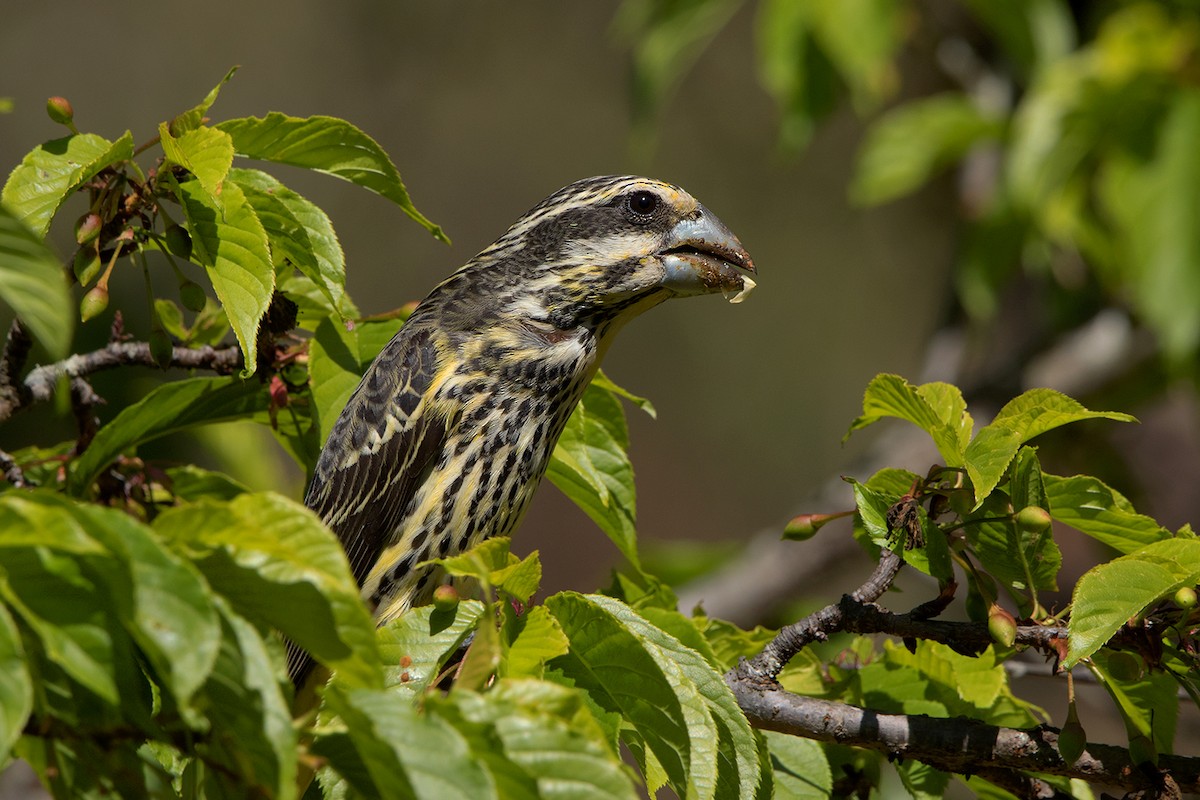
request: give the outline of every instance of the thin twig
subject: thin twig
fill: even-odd
[[[47,401],[51,398],[58,380],[63,377],[75,379],[100,371],[126,365],[159,366],[152,354],[148,343],[114,341],[100,349],[88,353],[73,355],[61,361],[35,368],[20,382],[13,381],[12,374],[0,371],[0,422],[5,421],[18,411],[34,403]],[[237,345],[216,348],[207,346],[198,348],[174,347],[168,366],[187,369],[205,369],[221,374],[231,374],[242,368],[242,355]],[[10,346],[5,347],[5,356],[0,361],[5,367],[11,362],[8,356]],[[1,384],[6,377],[10,379],[7,387]],[[9,344],[13,342],[13,333],[10,329]]]

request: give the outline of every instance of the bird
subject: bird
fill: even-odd
[[[537,204],[498,239],[433,289],[370,365],[333,426],[318,459],[304,502],[339,538],[364,599],[380,626],[430,599],[443,577],[438,567],[424,562],[462,553],[487,538],[511,534],[528,507],[562,431],[618,330],[630,319],[672,297],[722,292],[739,302],[754,286],[755,265],[737,237],[711,212],[677,185],[638,176],[600,176],[573,182]],[[289,646],[288,671],[298,687],[313,663],[302,650]]]

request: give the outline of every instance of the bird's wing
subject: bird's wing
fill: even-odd
[[[410,501],[436,463],[454,421],[433,406],[431,389],[448,369],[429,330],[413,330],[406,327],[390,343],[372,365],[330,434],[305,501],[337,534],[345,550],[356,580],[361,585],[399,524]]]

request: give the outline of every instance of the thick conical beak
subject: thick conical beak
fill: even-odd
[[[735,303],[741,301],[756,285],[744,272],[755,273],[755,268],[750,257],[734,234],[715,215],[700,205],[697,214],[676,224],[663,246],[661,258],[665,271],[661,285],[680,296],[723,292]]]

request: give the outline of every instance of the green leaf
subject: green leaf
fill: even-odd
[[[462,715],[462,720],[484,727],[488,735],[473,737],[480,745],[475,754],[492,772],[503,797],[572,798],[593,798],[597,800],[633,799],[637,795],[629,775],[608,743],[604,732],[590,712],[580,692],[548,682],[528,680],[501,680],[485,694],[467,693],[452,694],[453,710],[446,701],[429,704],[431,711],[456,723],[452,710]],[[535,783],[533,787],[516,776],[510,777],[513,766]],[[510,781],[520,786],[519,792],[504,791]]]
[[[866,205],[880,204],[901,197],[923,186],[943,169],[957,162],[979,141],[998,136],[1002,129],[1002,121],[985,115],[969,97],[958,93],[947,93],[905,103],[885,115],[871,126],[859,155],[851,193],[856,202]]]
[[[1195,221],[1200,211],[1194,188],[1200,180],[1200,159],[1194,145],[1200,135],[1200,92],[1192,89],[1177,92],[1161,131],[1154,156],[1151,160],[1116,159],[1102,181],[1103,197],[1116,220],[1124,253],[1126,286],[1131,292],[1135,309],[1157,335],[1167,358],[1180,366],[1193,357],[1200,346],[1200,308],[1187,300],[1200,294],[1200,228]]]
[[[319,440],[324,442],[371,361],[377,356],[382,347],[402,326],[402,320],[393,319],[355,323],[351,329],[328,316],[318,324],[309,349],[309,371],[313,402],[313,412],[319,427]]]
[[[261,796],[265,797],[294,798],[296,794],[297,760],[297,738],[288,703],[276,678],[275,667],[259,632],[218,598],[218,606],[222,611],[223,635],[220,655],[204,693],[210,702],[205,714],[211,723],[211,732],[197,744],[198,754],[207,762],[223,765],[224,769],[208,769],[203,772],[209,797]]]
[[[299,118],[272,111],[264,118],[251,117],[228,120],[215,127],[232,136],[236,153],[241,156],[306,168],[344,179],[377,193],[395,203],[408,215],[441,241],[450,242],[442,230],[423,216],[414,206],[396,168],[381,147],[370,137],[346,121],[326,116]]]
[[[555,615],[571,643],[571,654],[555,663],[604,709],[622,714],[663,767],[676,793],[682,796],[753,796],[760,780],[757,743],[725,682],[705,658],[654,626],[619,601],[604,596],[563,593],[547,599],[546,606]]]
[[[240,615],[274,627],[335,672],[346,685],[376,687],[383,682],[373,622],[361,598],[340,543],[309,509],[274,493],[245,493],[226,503],[206,500],[164,511],[154,522],[155,529],[190,557],[216,592],[224,596]]]
[[[342,720],[358,758],[355,767],[365,766],[371,784],[354,786],[362,795],[395,798],[416,798],[432,800],[483,800],[496,796],[496,788],[490,776],[472,756],[466,740],[448,723],[437,716],[417,713],[407,697],[389,692],[364,689],[347,691],[331,687],[325,702]],[[319,737],[313,744],[313,751],[330,759],[331,766],[338,771],[345,753],[326,749]],[[352,781],[365,777],[353,771],[342,775]]]
[[[26,663],[26,657],[15,622],[7,610],[0,605],[0,753],[6,756],[21,735],[33,707],[33,685]]]
[[[197,181],[189,181],[178,185],[178,195],[188,222],[193,244],[193,258],[205,268],[237,337],[244,355],[243,378],[256,370],[258,326],[271,300],[275,278],[267,236],[262,224],[236,184],[228,181],[222,188],[219,206],[210,198]]]
[[[19,166],[12,172],[0,193],[0,201],[39,237],[45,237],[55,214],[65,199],[85,182],[107,167],[133,157],[133,136],[127,131],[119,140],[111,142],[95,134],[76,134],[44,143],[26,155]]]
[[[440,611],[431,605],[415,607],[379,629],[377,639],[385,674],[384,685],[391,690],[405,693],[414,699],[422,694],[438,675],[448,660],[461,646],[475,629],[485,611],[485,604],[472,600],[462,600],[452,611]],[[407,673],[407,680],[401,679]]]
[[[635,568],[639,563],[636,546],[636,493],[632,465],[627,455],[628,431],[620,401],[610,390],[591,384],[565,426],[553,453],[546,473],[551,482],[580,508],[604,531]]]
[[[1022,445],[1040,434],[1069,423],[1090,419],[1106,419],[1129,422],[1137,421],[1131,416],[1123,413],[1090,411],[1073,399],[1053,390],[1044,388],[1029,390],[1010,401],[1001,409],[991,423],[980,430],[967,447],[965,453],[965,464],[975,489],[976,503],[981,502],[997,485]]]
[[[232,142],[228,134],[210,127],[197,127],[183,133],[177,138],[173,137],[166,123],[160,123],[159,130],[160,141],[168,164],[177,164],[192,174],[209,197],[210,205],[216,206],[220,205],[223,183],[231,168],[234,154]]]
[[[966,519],[966,529],[970,543],[985,570],[1014,597],[1024,614],[1032,612],[1032,604],[1040,591],[1053,591],[1057,589],[1056,576],[1062,565],[1062,555],[1050,532],[1024,532],[1010,519],[1011,503],[1003,493],[994,493]]]
[[[842,87],[833,65],[815,38],[813,4],[793,2],[789,0],[765,0],[758,7],[756,33],[760,80],[781,107],[783,118],[781,124],[781,139],[784,146],[798,150],[809,142],[820,119],[831,113],[841,102]]]
[[[69,514],[109,551],[129,574],[131,591],[126,600],[130,606],[123,622],[151,666],[161,686],[170,691],[179,705],[187,705],[208,677],[217,656],[220,630],[210,591],[196,570],[162,545],[149,528],[123,513],[90,505],[83,506],[56,495],[39,498],[49,508],[55,507]]]
[[[635,394],[620,386],[610,379],[603,371],[599,370],[593,378],[592,385],[608,391],[632,403],[653,419],[657,419],[657,412],[650,400]]]
[[[1122,625],[1145,610],[1151,604],[1185,586],[1194,586],[1200,583],[1200,539],[1170,539],[1151,544],[1135,552],[1098,566],[1084,574],[1076,585],[1073,595],[1069,633],[1068,654],[1065,664],[1068,668],[1091,655],[1111,638]]]
[[[1171,753],[1173,748],[1180,708],[1178,686],[1172,677],[1159,670],[1147,670],[1139,677],[1133,680],[1116,680],[1111,673],[1110,664],[1116,654],[1106,650],[1101,650],[1091,655],[1091,669],[1116,703],[1130,735],[1135,731],[1152,739],[1157,753]],[[1131,653],[1124,653],[1123,657],[1131,657]]]
[[[52,358],[63,359],[69,351],[76,315],[61,264],[39,236],[18,219],[6,205],[0,205],[0,297],[28,327],[34,338],[41,342]]]
[[[105,467],[121,454],[143,442],[196,425],[246,418],[258,411],[265,411],[269,399],[263,386],[255,381],[245,381],[230,377],[201,377],[161,384],[141,400],[126,408],[106,425],[102,426],[84,454],[71,463],[68,485],[72,495],[81,496]]]
[[[1051,517],[1076,529],[1124,554],[1131,553],[1149,544],[1170,538],[1171,534],[1150,517],[1137,513],[1125,497],[1099,480],[1090,476],[1062,477],[1044,474],[1045,486]]]
[[[170,122],[170,133],[176,136],[181,136],[187,132],[197,128],[202,124],[204,116],[216,100],[221,89],[234,75],[240,67],[234,65],[222,79],[206,96],[199,104],[186,111],[179,114]]]
[[[762,731],[762,735],[768,745],[773,775],[775,800],[827,800],[832,796],[833,782],[830,766],[821,745],[815,741],[771,731]]]
[[[242,188],[248,201],[261,220],[267,233],[277,274],[281,274],[286,266],[294,267],[319,287],[334,308],[348,316],[351,309],[343,300],[345,288],[345,267],[343,251],[329,218],[319,207],[259,170],[232,169],[229,177]]]
[[[111,570],[99,576],[83,567],[89,557],[102,566],[109,561],[106,549],[87,534],[83,525],[71,514],[44,501],[45,493],[10,493],[0,496],[0,551],[4,552],[0,570],[0,594],[17,617],[36,635],[37,644],[47,660],[110,706],[118,706],[122,700],[114,666],[132,650],[129,638],[121,626],[119,604],[131,594],[128,576]]]
[[[849,89],[852,101],[859,110],[871,110],[899,87],[899,74],[894,58],[905,40],[905,8],[899,0],[816,0],[810,4],[813,35]]]
[[[1006,55],[1021,68],[1025,76],[1030,76],[1068,55],[1076,46],[1075,26],[1068,3],[1057,0],[1011,0],[1001,6],[987,0],[968,0],[965,4],[985,25],[1003,47]]]
[[[741,4],[741,0],[688,0],[684,2],[664,3],[629,2],[622,4],[614,26],[620,36],[632,45],[632,90],[635,122],[647,123],[686,72]]]
[[[249,488],[223,473],[208,470],[192,465],[185,464],[164,470],[170,482],[169,486],[172,494],[176,499],[191,502],[206,498],[218,500],[230,500],[241,494],[248,492]]]
[[[557,621],[544,606],[534,606],[518,619],[518,630],[512,643],[503,648],[499,674],[504,677],[525,677],[542,678],[547,662],[569,652],[569,642]]]
[[[871,381],[864,394],[862,415],[852,422],[843,442],[855,431],[868,426],[886,417],[893,417],[909,421],[929,433],[947,465],[952,467],[961,466],[963,462],[963,446],[972,429],[972,420],[965,410],[965,404],[958,389],[947,384],[937,383],[914,386],[900,376],[889,374],[880,374]]]

